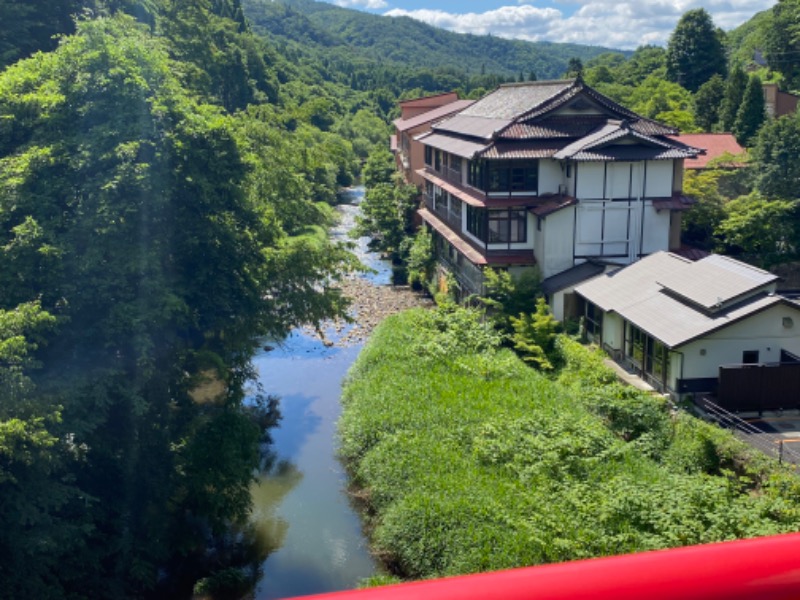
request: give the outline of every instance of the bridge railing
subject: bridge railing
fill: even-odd
[[[318,600],[655,600],[800,600],[800,533],[761,538],[689,547],[464,576],[305,597]]]

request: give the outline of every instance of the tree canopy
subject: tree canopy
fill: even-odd
[[[709,80],[715,74],[726,75],[727,65],[723,44],[710,16],[704,8],[690,10],[683,14],[669,40],[666,57],[667,77],[670,81],[676,82],[692,92],[696,92],[702,84]]]

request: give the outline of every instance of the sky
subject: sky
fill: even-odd
[[[755,14],[776,4],[775,0],[326,0],[340,6],[382,15],[410,17],[441,28],[461,33],[490,34],[500,37],[537,41],[568,42],[631,50],[645,44],[666,45],[670,35],[682,14],[691,9],[704,7],[712,17],[716,26],[728,31],[745,22]]]

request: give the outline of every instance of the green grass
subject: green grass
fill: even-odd
[[[554,377],[547,377],[529,368],[484,327],[477,314],[451,308],[444,311],[413,310],[394,316],[377,329],[350,372],[343,395],[344,411],[339,424],[341,452],[355,485],[364,491],[375,548],[398,573],[409,578],[436,577],[799,530],[800,512],[795,500],[800,490],[799,479],[719,429],[684,414],[672,415],[662,399],[618,385],[598,354],[564,337],[558,343],[567,365]]]

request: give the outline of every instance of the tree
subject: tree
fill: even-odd
[[[571,78],[580,77],[583,72],[583,64],[580,58],[575,57],[571,57],[568,62],[567,69],[565,75],[566,78]]]
[[[720,108],[720,115],[721,127],[723,131],[728,132],[732,131],[736,120],[736,117],[743,100],[748,81],[747,76],[741,67],[737,65],[730,73],[725,83],[725,87],[724,96]]]
[[[756,178],[755,187],[760,193],[769,198],[795,198],[800,197],[800,135],[800,122],[797,115],[788,115],[768,122],[761,129],[752,152],[755,168]]]
[[[512,337],[515,349],[521,356],[524,361],[531,364],[538,369],[546,371],[553,370],[559,359],[555,342],[557,336],[559,325],[552,315],[544,298],[540,297],[536,303],[536,309],[534,313],[520,313],[519,317],[510,317],[514,330]]]
[[[751,75],[741,104],[739,108],[733,128],[733,132],[741,145],[748,148],[755,141],[755,137],[766,118],[764,95],[760,78],[756,75]]]
[[[400,259],[400,250],[405,247],[404,240],[414,232],[413,215],[418,205],[418,189],[412,185],[400,185],[381,183],[369,189],[361,205],[362,211],[352,234],[356,236],[371,236],[370,248],[389,253]]]
[[[374,150],[368,157],[363,170],[363,182],[367,190],[382,184],[390,184],[396,171],[395,161],[393,156],[389,150],[381,147]]]
[[[249,113],[231,117],[221,107],[203,104],[179,82],[164,44],[129,16],[80,21],[76,35],[63,39],[55,51],[20,61],[0,73],[0,233],[0,352],[23,349],[44,366],[39,372],[19,374],[18,364],[0,364],[2,382],[17,381],[13,397],[0,385],[0,529],[13,537],[0,540],[0,597],[143,597],[159,579],[159,569],[175,554],[203,551],[211,530],[244,518],[248,482],[256,465],[252,429],[242,419],[243,384],[251,372],[249,358],[259,335],[281,335],[295,325],[344,313],[345,304],[335,281],[354,261],[343,247],[329,243],[320,227],[324,213],[306,205],[313,185],[298,168],[305,145],[257,146],[273,125]],[[7,313],[32,303],[58,325],[43,348],[36,329],[14,332]],[[337,168],[347,162],[347,146],[339,136],[323,135],[311,148]],[[224,389],[214,403],[198,405],[190,393],[203,372],[213,372]],[[207,470],[202,435],[228,441],[213,470]]]
[[[695,123],[705,131],[711,131],[720,119],[720,109],[725,93],[725,86],[723,78],[718,74],[714,74],[708,81],[701,85],[694,96],[695,116]]]
[[[772,19],[769,27],[765,28],[764,44],[766,57],[769,67],[773,70],[783,75],[785,84],[790,88],[796,88],[800,83],[800,61],[797,56],[800,51],[800,31],[798,31],[797,24],[800,20],[800,2],[796,0],[780,0],[772,9]]]
[[[688,243],[707,250],[712,250],[714,246],[714,235],[720,223],[726,217],[724,208],[725,200],[720,192],[719,181],[723,174],[721,170],[704,169],[700,170],[685,171],[684,190],[686,194],[695,199],[697,203],[682,217],[682,238]]]
[[[797,249],[794,237],[794,223],[793,216],[796,210],[797,201],[781,200],[769,200],[756,193],[730,201],[725,207],[725,217],[717,227],[716,234],[721,244],[719,250],[729,254],[742,255],[763,267],[768,267],[794,255]]]
[[[0,69],[32,54],[37,51],[48,51],[54,49],[57,43],[55,35],[72,33],[74,29],[73,15],[78,12],[82,4],[81,0],[31,0],[24,2],[13,0],[0,0]]]
[[[702,84],[709,80],[715,74],[726,75],[726,59],[723,44],[710,16],[704,8],[689,10],[680,19],[668,43],[666,61],[668,79],[683,86],[692,92],[696,92]]]

